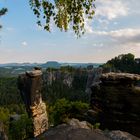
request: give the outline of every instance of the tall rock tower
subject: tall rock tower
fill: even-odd
[[[46,109],[46,105],[45,104],[42,100],[41,92],[42,86],[42,74],[41,70],[36,68],[32,71],[26,72],[26,73],[19,76],[18,81],[18,87],[20,91],[20,93],[24,102],[28,115],[32,118],[33,124],[33,133],[34,137],[35,137],[42,133],[46,130],[48,129],[48,118]]]

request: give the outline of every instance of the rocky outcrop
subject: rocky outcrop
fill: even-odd
[[[102,70],[103,72],[102,68],[94,68],[96,69],[91,69],[87,71],[88,73],[88,75],[86,87],[86,93],[91,94],[92,93],[91,88],[92,85],[100,82],[100,78],[102,74]]]
[[[69,120],[67,124],[63,124],[59,125],[56,127],[48,130],[48,131],[41,135],[36,138],[35,140],[47,140],[45,139],[50,140],[111,140],[104,135],[99,132],[94,131],[90,129],[90,128],[87,124],[89,123],[85,122],[80,122],[80,121],[76,119],[71,119],[73,120]]]
[[[28,115],[32,118],[33,122],[33,135],[36,136],[37,136],[42,133],[48,129],[48,118],[46,110],[46,106],[44,102],[43,103],[41,94],[42,82],[42,74],[41,70],[40,70],[36,68],[36,69],[30,72],[26,72],[26,74],[20,75],[18,81],[18,86],[22,97],[25,104]]]
[[[95,75],[94,74],[94,69],[90,69],[86,72],[88,72],[87,83],[86,84],[86,88],[85,92],[89,94],[91,94],[91,88],[90,88],[94,79]]]
[[[103,131],[99,129],[95,129],[92,127],[91,127],[92,125],[84,121],[85,122],[80,122],[80,121],[76,119],[71,119],[73,120],[69,120],[67,124],[62,124],[57,126],[57,127],[49,129],[48,131],[38,136],[35,140],[69,140],[140,140],[140,139],[126,132],[120,131]]]
[[[115,131],[111,131],[106,133],[105,131],[105,135],[111,139],[112,140],[140,140],[139,138],[134,136],[127,132],[119,131],[121,130],[117,130]]]
[[[73,126],[75,128],[79,128],[90,129],[88,130],[92,129],[92,125],[86,121],[80,121],[77,119],[73,118],[69,120],[68,119],[67,124]]]
[[[91,90],[92,88],[91,105],[93,109],[93,110],[97,110],[99,114],[99,121],[101,124],[101,128],[105,129],[106,128],[110,129],[123,130],[131,133],[139,137],[140,137],[140,91],[140,87],[136,86],[136,82],[140,80],[140,75],[131,74],[125,73],[107,73],[101,75],[101,83],[95,84],[93,84]]]
[[[45,83],[46,81],[47,85],[53,85],[51,84],[55,81],[60,81],[65,85],[69,87],[72,87],[73,78],[73,74],[68,72],[61,72],[60,70],[57,70],[53,71],[48,71],[43,74],[43,79]]]
[[[130,83],[131,84],[135,84],[133,83],[140,80],[140,75],[136,74],[122,73],[115,73],[111,72],[111,73],[102,74],[100,80],[101,78],[102,82],[106,83],[109,82],[114,83],[112,82],[124,84],[126,85]]]

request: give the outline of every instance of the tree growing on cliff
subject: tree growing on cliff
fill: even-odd
[[[54,24],[62,31],[66,31],[70,28],[72,28],[76,35],[79,36],[85,33],[85,19],[87,18],[91,20],[94,14],[95,5],[94,4],[95,0],[50,0],[52,1],[46,0],[29,0],[29,2],[34,13],[37,17],[38,19],[37,23],[39,26],[43,26],[45,30],[50,32],[50,26],[52,23],[53,20],[54,22]]]

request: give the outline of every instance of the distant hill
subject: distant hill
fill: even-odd
[[[98,67],[98,66],[103,64],[101,63],[60,63],[56,61],[49,61],[45,63],[12,63],[0,64],[0,67],[33,67],[38,66],[42,68],[46,68],[50,67],[54,68],[58,68],[62,66],[66,66],[81,67],[87,67],[89,65],[93,65],[94,67]]]
[[[50,68],[48,67],[53,68],[60,68],[61,67],[61,63],[60,63],[56,61],[48,61],[48,62],[40,65],[40,67],[45,68]]]
[[[75,68],[82,67],[80,68],[85,68],[90,65],[91,65],[96,68],[102,64],[98,63],[60,63],[56,61],[49,61],[45,63],[14,63],[0,64],[0,77],[8,76],[6,77],[13,76],[17,76],[17,75],[26,71],[29,71],[33,69],[33,68],[37,66],[37,67],[41,67],[42,69],[51,68],[59,68],[63,66],[71,66]]]

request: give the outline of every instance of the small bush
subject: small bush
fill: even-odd
[[[58,125],[58,124],[66,122],[67,119],[70,118],[82,118],[83,114],[89,109],[89,105],[86,103],[84,103],[80,101],[73,102],[69,101],[64,98],[62,99],[58,99],[54,105],[50,107],[49,111],[50,117],[49,115],[50,119],[50,124]]]

